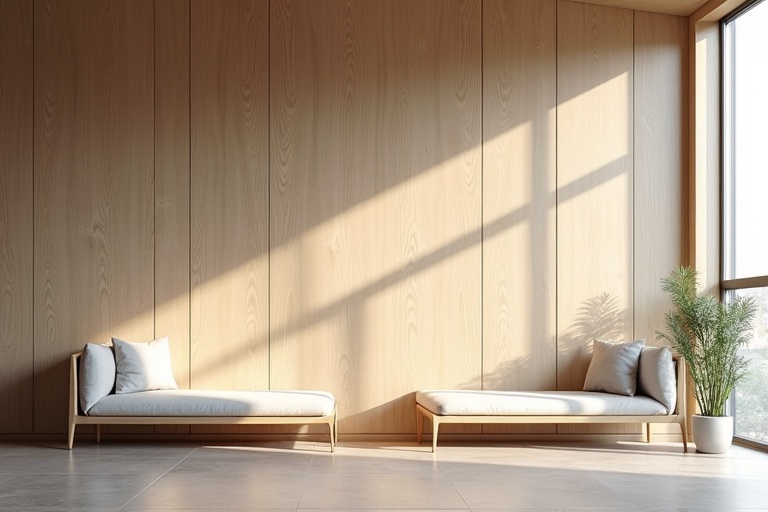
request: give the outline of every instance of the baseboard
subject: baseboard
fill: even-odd
[[[328,443],[328,434],[253,434],[213,433],[209,434],[147,433],[102,433],[102,442],[177,442],[208,443],[221,442],[236,443],[281,442],[288,441]],[[476,434],[440,433],[440,443],[479,443],[532,442],[645,442],[645,434],[563,434],[559,433],[547,434]],[[339,433],[338,439],[340,443],[402,443],[411,444],[416,442],[416,433],[383,434],[379,433],[353,434],[345,434]],[[0,438],[0,442],[28,442],[59,443],[66,444],[66,434],[51,434],[23,435],[3,434]],[[652,442],[667,443],[681,443],[680,434],[660,433],[653,435]],[[93,443],[96,435],[89,433],[75,435],[75,447],[79,443]],[[431,444],[431,434],[425,434],[422,444]]]

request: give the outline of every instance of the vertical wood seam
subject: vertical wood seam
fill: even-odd
[[[153,250],[152,257],[153,265],[152,272],[153,300],[152,323],[152,340],[157,339],[157,311],[158,307],[157,286],[157,188],[157,117],[157,49],[158,42],[157,31],[157,3],[153,0],[152,5],[152,27],[153,40],[152,51],[153,61],[152,65],[153,81],[152,91],[153,95],[152,115],[153,143],[152,151],[153,155],[152,186],[153,197],[152,212],[152,242]],[[153,424],[152,429],[153,433],[158,434],[158,426]]]
[[[635,304],[637,296],[637,290],[636,283],[637,279],[636,272],[637,268],[636,237],[638,226],[637,222],[636,207],[637,177],[635,172],[638,167],[638,162],[637,151],[635,150],[638,119],[638,113],[636,110],[635,91],[637,87],[638,66],[637,57],[637,26],[638,20],[635,9],[633,10],[632,27],[633,31],[632,50],[632,109],[633,115],[632,146],[633,150],[632,159],[632,196],[633,200],[632,207],[632,253],[633,257],[632,264],[632,297],[633,301],[632,314],[632,340],[638,340],[638,330],[636,318]]]
[[[485,64],[484,60],[485,52],[485,40],[484,25],[485,11],[484,0],[480,0],[480,69],[480,158],[480,321],[480,386],[481,390],[485,388],[484,360],[485,356],[485,303],[484,299],[485,285],[484,247],[485,243],[484,190],[484,174],[485,128],[484,124],[485,120],[484,112],[485,99],[484,80]],[[485,426],[481,424],[481,429],[484,430]]]
[[[35,140],[36,127],[35,122],[36,118],[35,113],[35,86],[36,82],[35,77],[35,40],[35,6],[37,2],[32,1],[32,18],[31,23],[32,32],[31,36],[32,44],[32,133],[32,167],[31,171],[32,175],[32,249],[31,275],[32,279],[31,305],[31,315],[30,315],[32,339],[30,341],[32,345],[32,403],[31,418],[32,426],[31,433],[35,433],[36,396],[35,347],[35,310],[36,290],[35,281],[36,259],[36,249],[35,245],[36,235],[36,194],[35,190],[36,184],[36,163]]]
[[[267,133],[267,157],[266,161],[267,183],[267,270],[267,333],[266,337],[267,347],[267,388],[272,390],[271,345],[272,347],[271,338],[272,331],[271,322],[271,310],[272,298],[271,291],[272,275],[271,262],[272,258],[271,227],[271,186],[272,164],[271,158],[272,136],[272,103],[271,94],[272,72],[271,60],[272,24],[271,12],[272,0],[267,0],[267,72],[268,76],[267,85],[267,116],[268,120]]]
[[[555,330],[554,335],[555,389],[559,389],[559,347],[560,343],[559,336],[560,329],[559,322],[559,274],[559,185],[558,181],[559,175],[559,94],[559,10],[560,0],[556,0],[554,7],[554,53],[555,79],[554,148],[554,214],[555,218],[554,241],[554,261],[555,273],[553,287],[554,285]]]
[[[188,237],[188,266],[187,293],[188,297],[187,306],[188,340],[187,338],[188,350],[188,368],[187,366],[188,376],[189,388],[194,389],[192,382],[193,373],[192,368],[192,269],[192,177],[191,169],[192,161],[192,100],[191,93],[192,71],[192,32],[193,0],[188,0],[187,19],[188,26],[187,39],[187,57],[188,61],[187,70],[188,75],[187,86],[188,127],[187,134],[188,141],[187,148],[188,155],[187,170],[187,195],[188,199],[187,203],[188,215],[187,225]],[[192,428],[190,425],[190,432]]]
[[[480,372],[480,390],[485,389],[485,299],[485,258],[484,254],[485,242],[485,223],[484,208],[485,198],[484,177],[485,125],[485,94],[484,85],[485,64],[484,60],[486,43],[484,30],[485,10],[484,0],[480,0],[480,11],[479,15],[480,33],[480,100],[479,104],[480,110],[480,150],[479,154],[480,162],[480,274]],[[485,433],[486,425],[481,423],[480,428],[481,434]]]
[[[152,221],[153,229],[152,237],[153,243],[153,267],[152,271],[153,277],[152,281],[153,285],[153,304],[152,339],[157,339],[157,311],[158,307],[157,288],[157,190],[157,102],[157,47],[158,43],[157,28],[157,2],[153,0],[152,10],[153,14],[152,18],[153,28],[153,90],[153,118],[152,122],[153,130],[153,201],[152,209],[153,215]]]

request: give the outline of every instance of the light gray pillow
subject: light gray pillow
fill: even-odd
[[[639,360],[638,381],[638,393],[655,399],[667,408],[670,414],[675,410],[677,396],[675,364],[670,351],[667,347],[644,347],[641,352]]]
[[[113,348],[107,345],[88,343],[84,347],[79,366],[79,395],[80,407],[85,414],[101,399],[114,392],[116,375],[116,363]]]
[[[178,389],[173,374],[171,362],[168,336],[146,343],[132,343],[115,338],[111,338],[115,348],[116,370],[116,394],[123,394],[143,391],[165,389]]]
[[[617,343],[600,340],[595,340],[593,347],[593,356],[586,377],[583,389],[587,391],[598,391],[629,396],[634,396],[636,392],[638,367],[640,353],[645,341],[641,340],[627,343]]]

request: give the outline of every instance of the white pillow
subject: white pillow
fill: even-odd
[[[113,392],[115,387],[116,371],[115,355],[111,346],[92,343],[86,343],[80,360],[78,385],[80,406],[83,412],[87,414],[91,407],[105,397]]]
[[[636,391],[639,360],[640,353],[644,344],[644,339],[627,343],[615,343],[596,339],[593,346],[593,356],[586,377],[583,389],[587,391],[598,391],[629,396],[634,396]]]
[[[171,362],[168,336],[146,343],[133,343],[114,338],[112,340],[115,349],[116,367],[116,394],[123,394],[150,390],[167,389],[178,389],[173,374]]]
[[[639,360],[638,381],[638,393],[653,398],[665,406],[671,415],[674,410],[676,403],[676,376],[675,365],[671,353],[667,347],[644,347],[641,352]]]

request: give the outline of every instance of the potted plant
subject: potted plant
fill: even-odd
[[[674,309],[665,314],[667,333],[657,333],[659,338],[666,340],[672,349],[685,358],[694,386],[694,395],[700,412],[692,417],[692,431],[697,450],[706,453],[722,453],[730,446],[733,435],[733,418],[727,416],[726,403],[736,383],[747,373],[747,360],[738,353],[738,349],[747,345],[757,307],[751,297],[738,297],[727,305],[710,294],[698,294],[698,272],[689,267],[681,267],[672,271],[668,277],[662,279],[662,288],[671,298]]]

